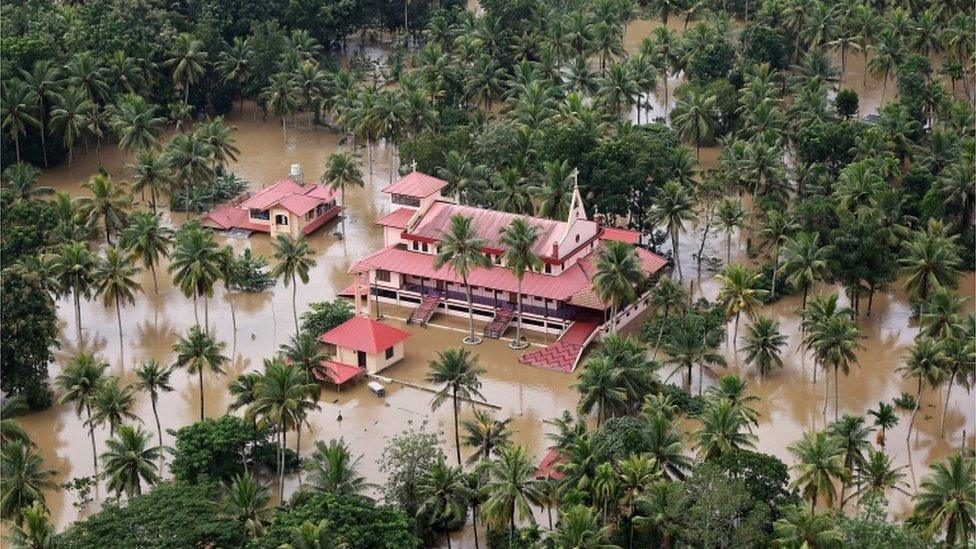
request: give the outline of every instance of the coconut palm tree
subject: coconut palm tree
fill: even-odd
[[[660,476],[660,472],[653,458],[636,455],[632,455],[618,462],[618,477],[619,505],[629,524],[629,538],[633,547],[634,528],[633,519],[639,499],[642,495]]]
[[[49,130],[47,123],[50,107],[56,99],[61,86],[61,68],[57,66],[50,60],[42,59],[35,62],[31,71],[19,70],[26,86],[33,90],[38,98],[37,105],[37,117],[39,124],[38,128],[40,133],[42,154],[45,168],[49,167],[47,153],[46,136]]]
[[[0,127],[8,132],[15,145],[15,157],[17,163],[21,161],[19,142],[20,136],[26,133],[28,125],[40,128],[41,122],[36,115],[39,107],[40,98],[31,86],[16,78],[7,78],[0,90],[0,114],[2,122]]]
[[[911,240],[905,243],[905,254],[899,261],[902,267],[900,274],[907,276],[905,288],[909,295],[915,302],[920,303],[924,313],[925,305],[933,291],[944,286],[954,287],[958,277],[957,269],[961,264],[953,237],[945,237],[931,222],[928,230],[916,232]]]
[[[199,326],[196,305],[199,296],[206,298],[212,295],[214,285],[221,277],[219,247],[209,232],[205,231],[199,223],[193,222],[183,226],[175,234],[172,260],[168,268],[173,277],[174,285],[180,288],[185,297],[193,297],[196,326]],[[206,300],[205,303],[205,330],[209,334],[209,315]]]
[[[674,367],[669,377],[681,369],[686,369],[686,382],[688,390],[691,390],[693,366],[698,365],[700,370],[700,379],[703,378],[704,370],[713,366],[724,366],[726,362],[724,357],[713,350],[717,343],[713,337],[709,335],[707,325],[699,319],[690,319],[685,317],[679,323],[664,343],[662,349],[668,357],[665,363]],[[704,383],[700,380],[700,388]]]
[[[83,409],[86,413],[86,423],[91,441],[94,470],[98,470],[97,452],[94,435],[94,427],[91,410],[94,399],[104,381],[104,372],[108,367],[107,363],[98,359],[91,353],[82,352],[71,358],[64,368],[61,374],[56,377],[55,382],[64,392],[59,399],[59,404],[73,403],[75,407],[75,413],[80,416]]]
[[[885,447],[886,431],[892,428],[897,424],[899,420],[895,412],[894,406],[880,401],[877,409],[870,409],[866,412],[874,418],[874,426],[880,428],[879,436],[875,438],[883,449]]]
[[[465,431],[463,442],[465,446],[476,449],[475,453],[468,458],[467,462],[472,463],[489,459],[493,453],[497,455],[499,449],[510,444],[511,433],[508,426],[513,419],[507,418],[500,420],[495,418],[493,414],[485,410],[475,409],[473,413],[473,418],[462,420],[460,424]]]
[[[882,451],[873,449],[868,445],[867,452],[862,465],[858,468],[857,483],[857,488],[848,498],[857,497],[859,501],[863,501],[867,498],[876,496],[885,497],[886,491],[893,490],[907,496],[911,495],[905,490],[904,473],[905,466],[894,467],[892,458]]]
[[[80,298],[89,296],[94,282],[94,274],[97,258],[89,249],[85,242],[67,242],[60,245],[54,255],[51,267],[53,274],[58,281],[62,291],[71,294],[74,304],[78,340],[81,341],[81,315]]]
[[[743,430],[746,425],[746,419],[740,406],[727,399],[723,398],[707,404],[701,416],[702,428],[694,434],[698,454],[701,459],[711,459],[716,458],[736,449],[753,449],[757,440],[756,436]]]
[[[34,444],[15,418],[23,415],[29,412],[30,408],[25,397],[21,395],[16,395],[4,399],[0,406],[0,444],[5,445],[12,442],[17,442],[31,447]]]
[[[153,279],[154,290],[158,295],[158,286],[156,268],[162,258],[170,258],[170,249],[174,241],[174,231],[162,225],[160,215],[148,212],[135,212],[129,218],[129,224],[122,232],[121,245],[139,257],[144,267],[150,271]]]
[[[178,189],[182,189],[184,202],[182,206],[184,211],[190,211],[193,206],[191,202],[191,192],[193,188],[204,183],[212,180],[215,174],[212,169],[214,153],[212,146],[199,133],[179,133],[175,135],[168,145],[164,155],[174,180],[173,189],[171,195]]]
[[[876,40],[873,49],[872,55],[866,66],[867,72],[874,78],[883,77],[883,91],[880,104],[883,106],[886,93],[889,76],[892,71],[896,70],[903,60],[905,55],[904,47],[898,34],[890,29],[885,29]]]
[[[250,73],[252,54],[248,38],[239,36],[235,36],[232,41],[220,55],[217,68],[223,79],[228,82],[233,82],[237,84],[240,101],[239,109],[242,114],[245,95],[244,90],[244,85]]]
[[[331,439],[327,444],[322,441],[317,441],[313,452],[303,465],[303,468],[308,475],[306,482],[307,489],[313,492],[329,494],[339,496],[352,496],[361,495],[371,486],[359,473],[359,464],[361,456],[354,459],[347,444],[341,439]]]
[[[215,375],[224,375],[222,364],[228,360],[222,353],[227,344],[218,341],[202,330],[198,324],[190,327],[186,336],[181,336],[172,349],[177,356],[172,368],[185,368],[189,374],[198,374],[200,397],[200,419],[203,420],[205,416],[203,375],[205,370]]]
[[[803,290],[802,308],[806,309],[807,296],[811,285],[817,281],[823,279],[827,273],[827,261],[830,251],[828,247],[820,246],[819,241],[819,234],[803,232],[788,240],[783,248],[784,260],[782,268],[787,277],[787,281],[795,287],[802,286]]]
[[[17,524],[22,524],[23,519],[20,510],[35,503],[45,504],[44,491],[56,490],[59,486],[51,479],[58,474],[54,470],[44,468],[43,459],[30,446],[15,442],[3,446],[0,452],[0,467],[4,480],[3,484],[0,488],[0,516]]]
[[[194,38],[189,33],[180,33],[176,38],[171,56],[165,61],[164,65],[172,68],[173,72],[172,76],[174,84],[183,88],[184,94],[184,105],[188,105],[189,94],[191,85],[196,83],[204,76],[207,66],[207,52],[202,41]]]
[[[871,427],[866,425],[863,417],[845,414],[840,419],[827,426],[828,435],[832,436],[839,442],[844,453],[844,466],[853,473],[861,471],[866,464],[866,457],[871,448],[869,437],[873,431]],[[845,501],[844,494],[848,483],[841,483],[840,506],[842,510]]]
[[[94,282],[94,294],[102,297],[105,307],[114,305],[117,315],[117,322],[120,339],[120,358],[124,353],[123,335],[121,313],[122,306],[126,303],[135,304],[135,294],[142,291],[141,285],[134,279],[142,270],[134,265],[135,254],[116,246],[111,246],[106,249],[105,257],[100,259],[93,272]]]
[[[974,496],[976,492],[976,463],[972,458],[953,453],[946,458],[944,462],[933,464],[931,474],[924,478],[915,497],[914,516],[926,527],[924,532],[930,538],[945,531],[945,541],[948,546],[968,546],[973,536],[976,513],[976,502]]]
[[[578,407],[580,413],[589,414],[595,409],[597,414],[597,426],[601,425],[604,419],[622,412],[627,404],[627,391],[624,383],[622,370],[611,360],[606,357],[595,357],[587,361],[574,386],[580,394],[580,399]]]
[[[836,492],[833,481],[845,482],[850,477],[850,472],[844,465],[844,452],[838,440],[824,431],[807,431],[800,440],[787,448],[797,461],[792,467],[796,476],[790,487],[799,488],[804,498],[809,500],[811,513],[814,512],[819,495],[823,495],[827,505],[832,507]]]
[[[695,218],[694,202],[691,195],[685,187],[677,181],[672,180],[667,182],[661,189],[656,201],[651,210],[651,218],[654,226],[665,227],[670,235],[672,243],[672,253],[678,273],[678,279],[682,279],[679,248],[679,233],[685,230],[685,223]]]
[[[856,324],[848,315],[836,314],[826,319],[822,327],[809,331],[804,339],[805,344],[813,350],[818,362],[824,369],[833,368],[835,380],[835,420],[839,412],[839,374],[841,370],[847,377],[851,365],[858,365],[856,351],[864,347],[858,341],[864,338]],[[825,372],[825,391],[829,390],[829,377]],[[827,402],[826,392],[823,413],[826,414]]]
[[[237,146],[237,142],[233,135],[238,127],[231,125],[225,125],[223,117],[219,116],[199,126],[195,132],[197,137],[207,143],[212,151],[213,170],[216,174],[232,161],[237,161],[240,150]]]
[[[638,501],[637,508],[640,516],[634,518],[635,527],[652,529],[659,539],[660,547],[665,548],[671,548],[673,536],[685,525],[683,513],[687,499],[686,491],[682,490],[680,484],[666,481],[657,481],[650,486]]]
[[[668,318],[672,308],[676,309],[682,307],[687,300],[687,296],[679,284],[668,278],[663,278],[657,283],[651,296],[651,302],[655,307],[655,314],[659,311],[661,312],[660,327],[656,336],[654,352],[652,358],[656,360],[657,352],[660,347],[665,328],[668,323]]]
[[[812,548],[842,546],[844,541],[844,533],[837,527],[836,520],[828,513],[816,513],[813,508],[808,509],[800,505],[792,505],[784,508],[782,517],[773,524],[776,545],[780,547],[807,547]]]
[[[593,277],[594,288],[598,296],[603,302],[611,304],[611,321],[615,323],[618,310],[622,304],[636,298],[635,285],[644,278],[640,260],[633,245],[617,241],[607,242],[598,252],[596,266],[596,272]]]
[[[50,131],[60,133],[64,144],[68,151],[68,162],[70,167],[73,159],[73,153],[76,142],[85,135],[85,126],[87,113],[96,106],[87,96],[83,90],[75,87],[69,87],[55,97],[54,105],[50,114]]]
[[[926,386],[936,389],[944,380],[946,375],[945,368],[946,359],[942,342],[923,336],[916,339],[903,366],[899,368],[905,378],[915,378],[917,382],[917,389],[915,399],[915,406],[913,410],[906,439],[910,438],[918,410],[921,406],[921,395]]]
[[[261,91],[259,98],[263,101],[265,108],[280,118],[283,134],[286,130],[285,117],[296,112],[300,104],[301,90],[289,74],[282,72],[272,76],[267,86]]]
[[[782,213],[776,210],[769,210],[767,214],[762,228],[759,235],[765,245],[772,245],[773,268],[770,295],[776,295],[776,282],[780,265],[781,248],[786,244],[791,236],[798,230],[799,226],[791,215]]]
[[[8,526],[10,533],[3,538],[12,549],[49,549],[54,547],[54,527],[49,520],[47,507],[38,500],[19,510],[19,522],[11,522]]]
[[[165,117],[155,116],[155,107],[149,103],[141,95],[129,94],[120,98],[116,104],[111,117],[111,125],[119,141],[119,148],[124,152],[129,153],[135,150],[142,151],[150,151],[156,148],[166,120]]]
[[[733,374],[728,374],[719,378],[716,383],[707,390],[706,396],[714,402],[724,399],[729,401],[733,406],[737,407],[747,427],[751,429],[750,425],[758,426],[759,413],[749,403],[760,401],[759,397],[748,394],[748,382]]]
[[[530,215],[534,212],[531,198],[532,188],[527,184],[520,170],[515,167],[508,167],[499,172],[492,180],[492,185],[488,192],[491,202],[496,210],[517,214]]]
[[[157,426],[159,447],[163,447],[163,443],[161,426],[157,409],[158,398],[160,393],[165,393],[172,392],[174,389],[170,383],[172,370],[162,366],[156,359],[151,359],[136,369],[136,380],[134,384],[134,389],[147,393],[150,397],[151,404],[155,422]]]
[[[276,278],[280,278],[286,287],[291,283],[292,289],[293,313],[297,338],[300,328],[297,312],[297,280],[301,280],[303,284],[307,284],[309,280],[309,270],[317,265],[313,258],[314,252],[303,235],[293,238],[287,235],[278,235],[272,243],[274,250],[274,258],[280,262],[272,270],[271,274]]]
[[[691,469],[694,461],[684,453],[684,445],[676,423],[673,419],[660,414],[656,413],[647,419],[645,430],[647,454],[654,459],[656,468],[665,480],[683,480]]]
[[[502,257],[503,262],[506,268],[510,269],[517,279],[517,325],[516,340],[509,346],[515,349],[523,349],[529,345],[522,340],[522,282],[526,272],[531,271],[536,272],[542,270],[542,261],[535,251],[536,244],[539,237],[539,227],[518,216],[506,227],[501,231],[501,241],[506,249]]]
[[[247,409],[245,417],[249,419],[259,419],[266,424],[275,428],[278,448],[277,457],[277,470],[279,499],[283,500],[284,490],[284,464],[287,433],[293,427],[299,429],[309,411],[318,406],[310,397],[317,391],[318,386],[303,368],[295,364],[288,364],[277,358],[264,360],[264,374],[255,388],[255,400]]]
[[[598,90],[596,96],[614,117],[619,117],[622,110],[630,108],[641,93],[641,89],[629,64],[625,63],[613,63],[597,81]],[[641,76],[653,78],[653,73],[648,72]]]
[[[223,492],[217,504],[217,512],[222,516],[236,521],[241,524],[251,539],[256,539],[264,533],[265,526],[273,517],[274,511],[270,504],[270,491],[268,485],[255,479],[250,472],[246,471],[234,477],[232,481],[223,485]]]
[[[451,218],[451,228],[443,234],[441,242],[433,261],[434,269],[440,269],[447,264],[461,280],[466,289],[469,317],[469,336],[463,340],[466,344],[478,344],[482,340],[475,335],[474,329],[472,291],[468,281],[468,277],[473,269],[490,267],[492,261],[484,252],[485,242],[476,236],[476,232],[472,224],[474,218],[461,215],[456,215]]]
[[[36,186],[38,178],[41,174],[40,170],[31,164],[20,162],[11,165],[3,171],[3,177],[8,187],[14,194],[17,200],[28,200],[34,197],[37,197],[54,194],[53,188],[45,186]]]
[[[737,338],[739,319],[742,312],[746,313],[750,318],[754,318],[758,309],[762,304],[762,299],[769,293],[765,290],[758,288],[761,273],[753,273],[747,266],[736,264],[726,265],[722,274],[716,275],[716,281],[720,283],[720,288],[717,300],[725,309],[726,318],[735,318],[733,337],[733,348],[737,346]]]
[[[783,347],[787,344],[788,337],[779,331],[779,322],[767,317],[758,316],[752,324],[748,326],[745,338],[746,345],[741,349],[746,353],[745,364],[756,366],[761,376],[765,375],[774,365],[780,368],[784,366],[780,355]]]
[[[142,149],[138,152],[136,163],[127,166],[133,173],[132,191],[141,191],[144,200],[145,188],[150,190],[150,204],[154,215],[157,211],[157,202],[160,195],[171,192],[172,178],[169,161],[165,156],[158,153],[152,149]]]
[[[92,400],[92,408],[94,412],[90,421],[96,426],[109,425],[110,435],[114,436],[118,428],[126,421],[142,421],[132,412],[135,402],[135,396],[133,387],[129,385],[122,385],[119,376],[107,376],[99,386]]]
[[[539,216],[553,219],[562,220],[567,218],[572,200],[574,177],[574,170],[570,169],[569,162],[565,160],[561,162],[553,160],[543,163],[543,184],[535,190],[539,206],[538,211]]]
[[[318,368],[321,362],[328,359],[329,355],[322,351],[321,345],[316,335],[307,332],[303,332],[296,336],[291,336],[289,343],[281,346],[280,351],[281,355],[286,359],[301,366],[311,373],[313,369]]]
[[[711,140],[718,125],[717,119],[719,115],[715,105],[717,97],[704,92],[690,91],[684,96],[679,98],[671,115],[672,125],[678,133],[681,140],[696,144],[696,158],[700,160],[700,149],[702,140]]]
[[[478,365],[478,359],[466,349],[454,348],[437,353],[437,359],[430,361],[426,381],[441,387],[431,402],[431,410],[436,410],[450,397],[454,415],[456,449],[458,465],[461,463],[460,444],[460,432],[458,416],[462,400],[469,400],[475,398],[485,399],[480,392],[481,383],[479,376],[487,371]]]
[[[142,494],[142,481],[151,486],[160,480],[155,466],[162,454],[162,446],[149,447],[151,434],[143,431],[140,426],[122,425],[118,430],[117,436],[106,441],[107,450],[102,456],[105,467],[105,474],[108,479],[108,489],[120,495],[124,492],[129,499]]]
[[[561,513],[561,517],[556,529],[550,535],[548,539],[552,542],[554,547],[567,549],[584,547],[594,549],[620,549],[615,545],[606,542],[611,537],[612,525],[601,525],[600,521],[591,508],[580,504],[576,504],[569,507]]]
[[[741,200],[736,199],[729,197],[725,197],[720,201],[716,211],[720,225],[723,229],[726,235],[727,252],[726,256],[726,264],[731,264],[731,238],[735,228],[741,226],[744,219],[745,215]]]
[[[469,492],[461,466],[451,467],[446,464],[444,459],[441,455],[439,459],[420,479],[417,488],[420,503],[417,516],[426,517],[436,524],[452,525],[464,520],[467,515]],[[449,528],[445,527],[445,533],[448,549],[452,547]]]
[[[334,189],[340,189],[340,194],[341,204],[344,208],[346,184],[360,187],[364,186],[363,174],[357,161],[352,154],[345,152],[338,152],[330,155],[326,164],[325,170],[320,178],[320,183],[326,184],[330,186]],[[343,235],[345,232],[344,225],[345,213],[342,217],[343,229]]]
[[[78,199],[78,204],[83,208],[83,214],[93,221],[101,220],[104,226],[107,243],[112,245],[111,232],[125,225],[126,213],[132,206],[128,189],[125,183],[114,183],[106,173],[97,173],[81,185],[91,193],[91,197],[82,197]]]
[[[533,521],[532,505],[537,504],[541,499],[535,478],[537,468],[532,463],[523,446],[513,445],[501,449],[498,459],[487,463],[488,481],[485,489],[489,496],[483,505],[483,513],[491,526],[502,529],[507,522],[510,530],[510,540],[514,540],[516,517]]]

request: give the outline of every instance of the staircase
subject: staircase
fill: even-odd
[[[418,324],[425,327],[429,320],[436,311],[443,297],[440,293],[432,293],[422,297],[421,303],[415,308],[407,322],[409,324]]]
[[[584,349],[599,326],[597,323],[577,320],[572,323],[563,333],[556,342],[542,349],[526,353],[519,357],[519,362],[544,369],[566,372],[570,372],[574,370],[581,356]]]
[[[496,309],[493,319],[489,323],[484,330],[484,336],[489,338],[498,339],[504,334],[515,315],[515,310],[508,308],[502,307]]]

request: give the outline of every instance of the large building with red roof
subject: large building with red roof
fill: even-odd
[[[504,333],[517,307],[518,279],[503,263],[504,246],[500,233],[519,215],[458,204],[441,194],[448,182],[414,171],[383,190],[391,196],[391,211],[376,222],[384,227],[385,247],[355,262],[350,269],[359,279],[352,287],[361,292],[366,285],[380,300],[414,308],[410,321],[424,323],[435,313],[467,315],[467,300],[461,277],[448,266],[434,269],[434,258],[443,235],[449,229],[451,218],[458,215],[470,217],[476,236],[484,242],[483,251],[491,258],[492,266],[472,270],[467,278],[472,287],[475,316],[485,323],[485,336],[498,337]],[[523,298],[522,315],[524,328],[563,334],[572,323],[579,321],[594,328],[575,332],[580,340],[563,354],[571,354],[589,342],[591,334],[606,323],[610,306],[597,296],[593,283],[598,253],[607,240],[638,244],[640,233],[605,226],[587,216],[579,190],[574,188],[572,205],[565,221],[522,216],[539,230],[534,250],[542,262],[542,270],[526,273],[521,284]],[[636,250],[645,274],[652,278],[667,265],[665,259],[638,246]],[[621,324],[623,314],[614,321]],[[647,294],[640,298],[646,304]]]
[[[220,206],[204,215],[201,220],[204,226],[220,230],[241,230],[268,233],[272,236],[283,234],[293,237],[310,234],[341,213],[341,208],[337,203],[339,191],[323,185],[303,183],[300,166],[296,164],[292,168],[289,176],[252,194],[248,194],[232,203]]]

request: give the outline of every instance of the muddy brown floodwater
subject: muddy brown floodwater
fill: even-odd
[[[110,372],[132,383],[134,366],[150,359],[173,363],[172,345],[193,323],[193,305],[162,274],[157,295],[147,272],[139,280],[146,292],[123,311],[124,361],[120,354],[115,312],[98,301],[82,302],[82,339],[77,341],[72,310],[68,300],[58,302],[62,346],[50,371],[53,379],[66,359],[81,349],[93,350],[111,363]],[[343,437],[362,458],[362,471],[371,483],[383,481],[376,463],[387,437],[423,422],[443,433],[445,453],[451,455],[452,422],[449,406],[432,413],[429,393],[391,385],[387,398],[374,398],[362,384],[340,392],[325,388],[320,410],[309,417],[311,433],[303,436],[304,454],[315,440]],[[763,378],[742,367],[729,346],[724,347],[730,370],[748,379],[752,393],[760,397],[759,449],[794,463],[786,448],[805,430],[822,428],[823,384],[811,384],[813,361],[798,352],[798,297],[791,297],[765,308],[761,313],[779,320],[791,340],[783,369]],[[226,386],[243,372],[259,368],[294,331],[290,290],[278,285],[262,294],[227,293],[219,287],[209,304],[211,324],[233,358],[224,376],[205,376],[206,417],[223,415],[230,401]],[[514,439],[539,458],[546,452],[545,420],[575,406],[574,376],[521,366],[503,341],[488,341],[474,349],[486,371],[482,392],[488,401],[501,406],[500,415],[513,418]],[[859,319],[865,347],[858,355],[860,366],[841,382],[841,411],[859,414],[904,392],[914,392],[914,386],[895,372],[918,330],[899,282],[890,293],[876,296],[872,316]],[[351,283],[348,265],[382,245],[382,234],[373,221],[389,210],[388,199],[380,191],[390,178],[388,150],[377,145],[372,179],[362,188],[347,188],[346,239],[333,237],[338,220],[309,238],[318,260],[309,284],[299,287],[298,306],[301,311],[311,302],[334,299],[336,292]],[[226,122],[236,125],[240,159],[229,168],[257,189],[285,176],[291,163],[301,163],[306,179],[318,178],[330,153],[347,148],[334,133],[290,121],[287,133],[275,119],[263,121],[249,102],[242,116],[235,109]],[[916,483],[932,464],[963,443],[974,446],[974,408],[972,395],[957,387],[950,402],[946,438],[939,438],[938,423],[944,391],[924,393],[917,440],[906,443],[907,414],[890,434],[887,449],[898,465],[912,465],[908,484]],[[19,419],[41,452],[47,466],[58,470],[58,483],[93,474],[89,443],[82,421],[68,405],[54,408]],[[383,374],[422,383],[428,363],[438,351],[461,344],[457,322],[435,319],[444,326],[425,329],[402,325],[403,310],[383,307],[387,320],[413,334],[406,344],[406,359]],[[176,429],[199,419],[198,385],[195,377],[178,370],[173,376],[174,392],[160,396],[159,408],[163,429]],[[71,167],[63,166],[45,171],[41,183],[81,196],[80,184],[100,166],[94,151],[78,157]],[[74,492],[60,491],[46,495],[58,529],[99,509],[100,500],[78,509]],[[271,256],[269,237],[257,234],[249,239],[217,237],[237,249]],[[686,287],[695,276],[691,254],[697,251],[697,233],[694,229],[680,241]],[[119,180],[127,177],[123,166],[131,160],[112,147],[102,151],[101,164]],[[630,49],[660,23],[656,21],[636,21],[629,24],[625,42]],[[860,89],[862,109],[873,109],[880,98],[880,84],[869,80],[868,89]],[[140,394],[134,411],[152,431],[152,415],[148,396]],[[967,310],[974,310],[974,277],[970,272],[961,279],[960,292],[969,298]],[[711,256],[723,256],[724,237],[714,233],[706,248]],[[717,290],[709,272],[694,287],[713,299]],[[719,154],[717,148],[702,149],[701,168],[712,166]],[[737,233],[733,241],[735,260],[746,262],[743,239]],[[895,494],[893,508],[904,517],[910,501]],[[229,299],[237,306],[238,331],[232,332]],[[850,80],[860,85],[856,57],[849,62]],[[104,451],[107,432],[101,429],[95,434],[99,452]],[[654,113],[664,112],[660,100],[652,97]],[[180,223],[186,216],[165,214],[169,222]],[[818,287],[813,292],[839,292],[835,287]],[[288,493],[295,488],[298,479],[288,480]],[[382,53],[382,48],[367,48],[367,54]],[[164,433],[164,442],[171,446],[174,437]]]

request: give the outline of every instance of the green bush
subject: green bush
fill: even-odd
[[[338,298],[331,302],[325,301],[310,304],[308,310],[301,315],[301,330],[311,334],[316,337],[342,324],[353,316],[352,306],[347,299]]]
[[[358,496],[335,496],[327,494],[310,495],[306,493],[295,498],[289,507],[281,509],[276,513],[264,536],[252,543],[249,547],[274,548],[291,541],[291,529],[308,520],[315,524],[324,519],[329,520],[331,537],[339,542],[347,544],[347,549],[405,549],[421,547],[421,540],[414,534],[412,522],[402,511],[386,506],[378,506],[369,498]]]
[[[108,502],[100,512],[74,524],[55,538],[54,546],[60,548],[111,548],[115,549],[142,548],[242,547],[245,542],[245,531],[236,521],[222,518],[214,512],[212,500],[219,487],[212,483],[193,485],[180,482],[166,482],[156,486],[147,493],[129,500],[124,508]]]
[[[185,426],[174,432],[168,431],[177,438],[171,452],[174,457],[169,467],[176,479],[193,483],[204,477],[216,480],[228,480],[244,471],[244,458],[248,453],[251,446],[264,441],[256,431],[252,423],[233,415],[225,415],[215,419],[207,419]]]

